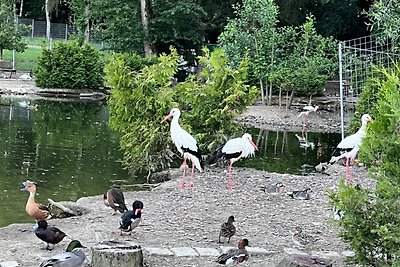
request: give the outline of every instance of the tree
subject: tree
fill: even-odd
[[[0,59],[2,59],[4,49],[12,50],[16,50],[18,52],[23,52],[26,47],[26,43],[22,42],[22,37],[20,32],[27,28],[22,25],[18,25],[16,22],[15,12],[13,2],[12,0],[0,1]]]

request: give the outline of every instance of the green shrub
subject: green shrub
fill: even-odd
[[[368,166],[369,175],[378,181],[374,191],[366,189],[356,190],[351,186],[347,186],[342,183],[339,187],[339,193],[331,195],[332,203],[345,212],[344,218],[339,222],[342,229],[340,236],[351,245],[355,253],[354,262],[372,266],[400,266],[400,149],[400,70],[397,64],[392,70],[379,70],[379,75],[369,80],[361,99],[359,107],[366,108],[366,103],[372,103],[369,110],[365,109],[358,113],[369,112],[375,119],[368,129],[367,134],[360,149],[359,159]]]
[[[38,60],[36,72],[36,85],[40,87],[55,88],[82,89],[96,89],[103,85],[103,64],[101,60],[100,53],[95,49],[88,45],[81,46],[75,41],[68,42],[62,42],[56,43],[52,49],[43,48],[42,53]]]
[[[181,108],[182,112],[180,124],[197,139],[200,149],[206,152],[214,148],[215,143],[225,139],[241,130],[233,121],[236,115],[242,112],[244,108],[255,100],[258,90],[254,87],[247,85],[247,62],[243,62],[236,70],[227,66],[227,59],[222,50],[216,49],[211,55],[205,50],[205,56],[200,59],[203,67],[199,77],[193,76],[183,83],[173,86],[170,78],[175,74],[178,68],[179,56],[174,48],[170,55],[161,55],[156,64],[147,66],[138,71],[133,71],[127,64],[125,56],[115,55],[106,67],[106,84],[111,87],[112,93],[108,101],[110,112],[110,126],[123,134],[119,144],[124,152],[124,165],[132,171],[145,170],[151,172],[166,169],[169,165],[176,150],[170,138],[169,127],[166,123],[160,126],[160,121],[175,107]],[[183,107],[190,107],[187,112]]]

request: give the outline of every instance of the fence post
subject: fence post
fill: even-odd
[[[344,111],[343,96],[344,98],[343,89],[343,85],[342,66],[342,44],[340,41],[338,46],[339,64],[339,79],[340,97],[340,107],[341,125],[341,134],[342,140],[344,137]]]
[[[31,37],[34,38],[34,28],[35,30],[34,23],[35,25],[34,20],[35,19],[32,19],[32,32]]]
[[[66,22],[65,27],[65,41],[69,40],[68,39],[68,25]]]

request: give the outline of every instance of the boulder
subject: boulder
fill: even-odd
[[[143,254],[140,245],[134,244],[130,242],[108,241],[104,241],[92,247],[92,253],[91,266],[114,267],[143,267]]]

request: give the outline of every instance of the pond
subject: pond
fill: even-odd
[[[102,194],[112,185],[116,183],[123,183],[132,184],[145,182],[145,177],[137,177],[131,178],[121,165],[122,153],[119,149],[118,142],[119,135],[108,127],[108,110],[106,105],[98,101],[69,101],[61,100],[53,101],[41,99],[33,100],[18,98],[0,98],[0,164],[2,168],[0,175],[0,199],[3,208],[0,217],[0,227],[13,223],[32,222],[31,218],[25,213],[25,204],[28,196],[27,192],[21,192],[22,182],[28,179],[38,182],[37,202],[47,203],[47,198],[51,198],[56,201],[75,200],[81,197]],[[327,161],[333,148],[340,141],[340,134],[276,132],[257,129],[248,129],[259,148],[256,157],[239,161],[235,166],[244,166],[274,172],[300,174],[307,174],[313,168],[307,168],[307,164],[313,166],[322,161]],[[298,138],[308,138],[301,147]]]

